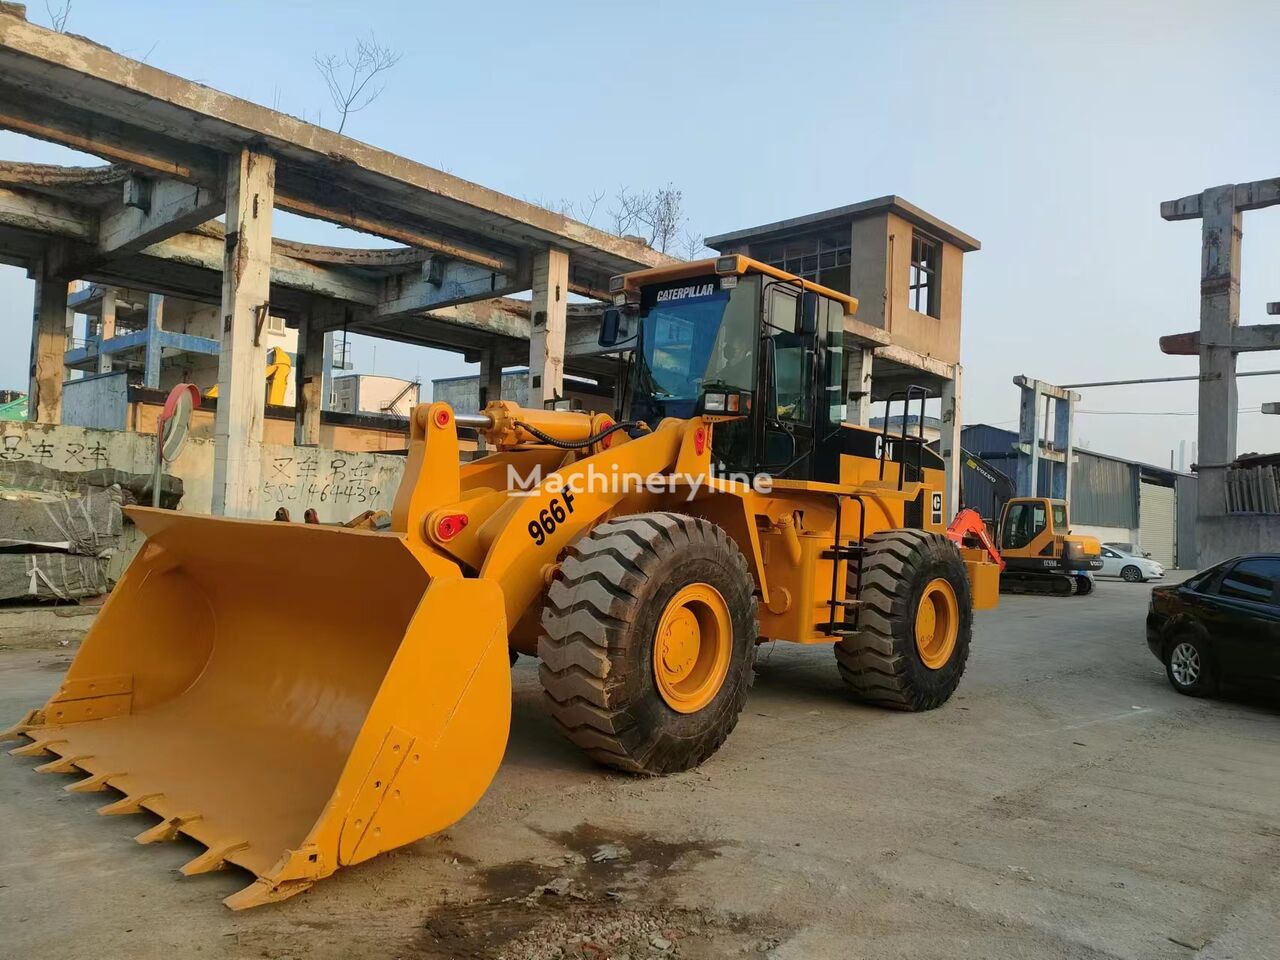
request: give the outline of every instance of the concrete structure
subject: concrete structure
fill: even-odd
[[[941,452],[946,466],[949,503],[959,502],[959,474],[956,468],[961,420],[961,371],[960,358],[963,255],[980,249],[980,242],[898,196],[887,196],[834,209],[709,237],[706,245],[722,253],[742,253],[859,299],[857,315],[847,321],[844,347],[846,388],[849,394],[846,420],[865,425],[870,421],[871,403],[887,399],[911,385],[922,386],[941,401]]]
[[[1074,405],[1080,398],[1080,394],[1041,381],[1019,375],[1012,380],[1021,389],[1020,404],[1017,481],[1016,493],[1020,496],[1033,496],[1037,490],[1044,489],[1045,495],[1070,501],[1072,494],[1071,484],[1074,447],[1073,423]],[[1039,479],[1042,472],[1047,480],[1042,483]]]
[[[89,283],[68,296],[68,313],[76,318],[64,360],[68,380],[77,370],[87,374],[127,371],[129,383],[152,389],[167,389],[180,382],[194,383],[203,395],[218,383],[218,356],[221,345],[221,322],[216,306],[144,291]],[[261,334],[267,355],[274,346],[284,349],[296,363],[298,352],[298,330],[289,327],[283,316],[269,316]],[[289,370],[288,396],[295,395],[296,369]]]
[[[577,350],[584,368],[599,368],[593,336],[576,337],[569,293],[603,299],[610,275],[671,261],[645,244],[606,233],[544,209],[129,59],[87,39],[28,24],[19,5],[0,3],[0,127],[103,157],[113,166],[86,169],[0,164],[0,261],[25,267],[39,284],[33,321],[31,404],[34,420],[55,424],[60,417],[68,281],[85,280],[215,304],[221,318],[214,510],[244,517],[255,512],[263,425],[261,378],[266,350],[260,332],[272,314],[298,325],[302,356],[297,408],[297,441],[316,443],[323,387],[324,332],[342,330],[454,350],[494,368],[526,360],[543,396],[554,396]],[[405,244],[402,248],[357,250],[284,243],[273,237],[272,211],[275,207]],[[530,290],[532,303],[501,298]],[[225,213],[226,229],[212,221]]]
[[[1201,219],[1202,227],[1200,330],[1161,337],[1160,350],[1171,355],[1198,355],[1200,363],[1198,421],[1198,462],[1194,468],[1200,477],[1198,510],[1202,564],[1280,542],[1280,517],[1258,517],[1250,513],[1230,513],[1227,495],[1228,474],[1236,462],[1238,409],[1236,359],[1240,352],[1280,350],[1280,324],[1240,325],[1240,280],[1243,212],[1280,204],[1280,177],[1243,184],[1228,184],[1161,204],[1160,213],[1166,221]]]

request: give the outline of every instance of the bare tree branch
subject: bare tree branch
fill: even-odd
[[[617,206],[610,211],[614,233],[625,236],[639,231],[651,246],[665,253],[673,246],[685,220],[682,208],[682,191],[669,184],[653,192],[631,192],[627,187],[620,187],[615,199]]]
[[[313,61],[325,85],[328,94],[339,116],[337,132],[342,133],[350,115],[366,108],[384,92],[386,85],[372,85],[374,79],[395,66],[402,57],[401,53],[379,43],[371,32],[368,38],[358,38],[355,47],[340,54],[314,55]]]
[[[45,4],[50,20],[52,29],[59,33],[65,33],[72,6],[71,0],[67,0],[58,6],[54,6],[51,0],[46,0]]]
[[[686,260],[693,260],[698,259],[706,248],[703,236],[687,229],[682,236],[681,244]]]

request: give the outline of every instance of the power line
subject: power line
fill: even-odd
[[[1197,416],[1197,411],[1130,411],[1096,410],[1076,409],[1076,414],[1139,416]],[[1240,414],[1261,412],[1261,407],[1238,409]]]
[[[1064,389],[1079,389],[1099,387],[1174,382],[1199,381],[1200,375],[1180,376],[1105,381],[1085,383],[1065,384],[1059,385]],[[1280,375],[1280,368],[1271,370],[1249,371],[1239,371],[1235,374],[1237,378],[1257,376]]]

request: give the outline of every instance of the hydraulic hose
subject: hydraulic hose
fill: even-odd
[[[562,440],[554,437],[523,421],[515,421],[515,426],[523,430],[541,442],[563,449],[582,449],[598,443],[617,431],[642,426],[640,421],[626,421],[616,423],[594,435],[578,441]]]

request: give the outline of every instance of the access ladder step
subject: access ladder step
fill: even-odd
[[[820,555],[822,559],[856,559],[862,557],[865,552],[864,547],[860,544],[839,544],[828,548]]]
[[[820,633],[829,636],[844,638],[856,636],[858,632],[855,628],[853,624],[842,622],[840,623],[828,623],[819,625],[818,629]]]

